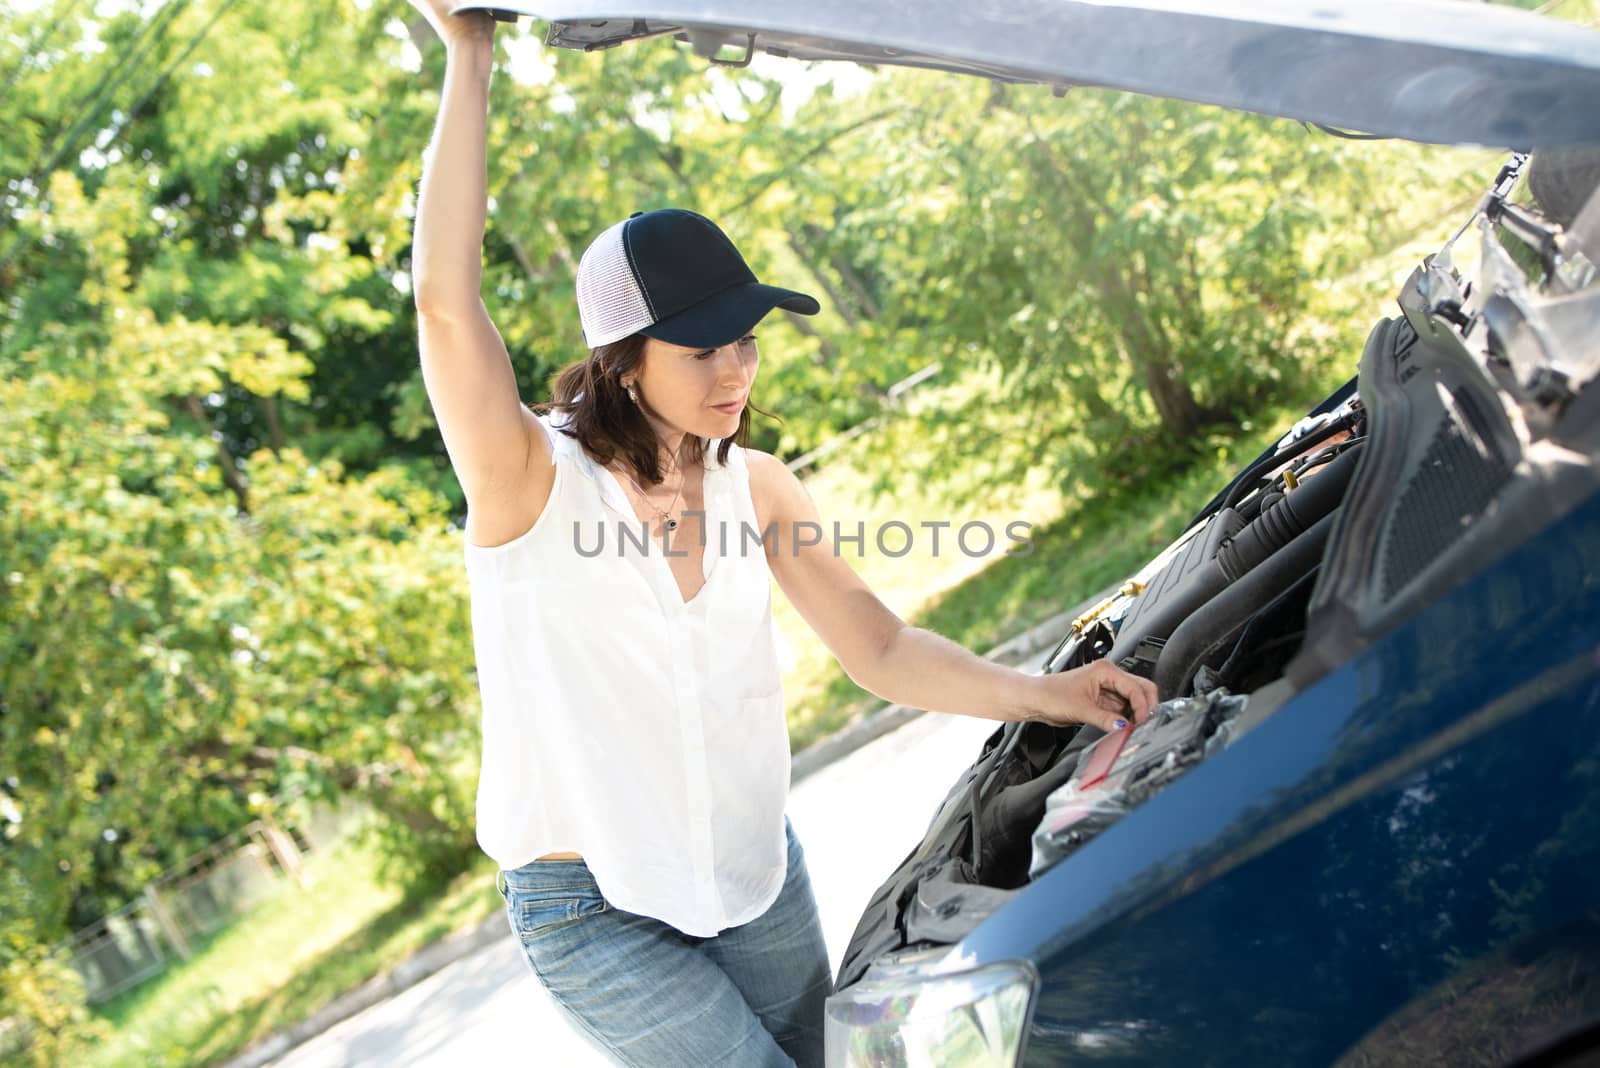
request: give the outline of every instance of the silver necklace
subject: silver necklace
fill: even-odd
[[[666,510],[660,509],[649,499],[645,492],[633,478],[624,471],[623,476],[634,488],[637,494],[647,507],[654,511],[667,531],[676,531],[680,521],[670,515],[671,509],[676,505],[683,489],[684,478],[680,477],[678,489]]]

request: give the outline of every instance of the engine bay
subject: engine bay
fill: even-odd
[[[1041,669],[1061,672],[1104,658],[1156,682],[1161,702],[1148,720],[1116,732],[1011,722],[995,732],[940,806],[924,839],[871,900],[843,960],[838,985],[856,982],[871,964],[956,942],[1035,878],[1072,855],[1193,767],[1239,742],[1299,691],[1502,551],[1595,493],[1600,446],[1600,390],[1589,388],[1600,369],[1600,287],[1590,255],[1571,244],[1531,282],[1500,242],[1507,235],[1525,239],[1533,209],[1516,208],[1521,226],[1506,224],[1507,198],[1527,160],[1518,155],[1455,238],[1414,272],[1399,298],[1402,316],[1380,320],[1369,335],[1358,373],[1220,491],[1168,550],[1077,615]],[[1482,252],[1477,291],[1453,268],[1453,247],[1475,222]]]

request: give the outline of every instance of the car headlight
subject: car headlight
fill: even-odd
[[[932,1068],[944,1065],[1013,1068],[1019,1056],[1032,1005],[1036,974],[1031,966],[1020,962],[1004,962],[968,971],[946,974],[869,975],[827,1001],[825,1028],[827,1063],[831,1068]]]

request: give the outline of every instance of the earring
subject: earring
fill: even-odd
[[[637,406],[639,402],[638,395],[634,384],[630,382],[625,387],[630,400]]]

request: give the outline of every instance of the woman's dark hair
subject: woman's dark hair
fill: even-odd
[[[649,403],[642,397],[636,406],[620,382],[643,363],[646,338],[638,333],[619,341],[592,349],[589,356],[566,366],[557,375],[551,401],[527,405],[533,411],[562,410],[569,420],[560,431],[577,440],[596,461],[607,466],[620,455],[647,486],[660,483],[659,443],[642,409]],[[726,464],[732,443],[744,447],[748,444],[750,411],[772,415],[748,403],[741,412],[736,433],[720,442],[716,458],[719,465]],[[695,464],[704,460],[705,439],[691,435],[685,461]]]

